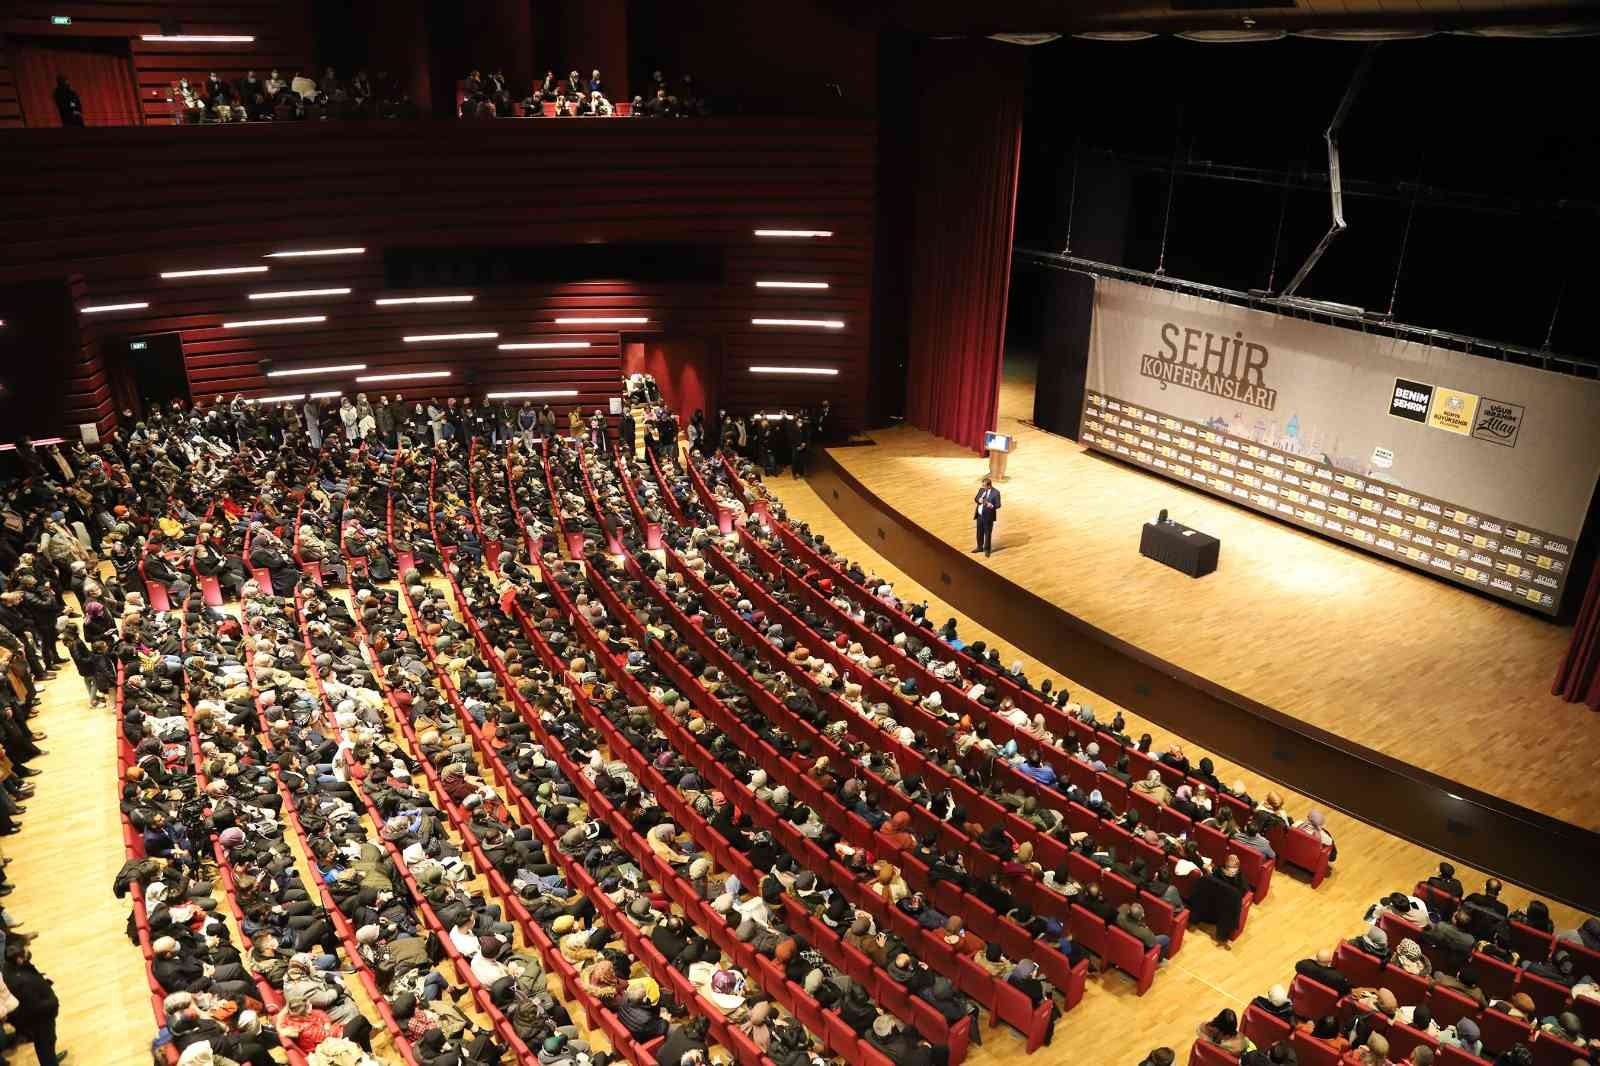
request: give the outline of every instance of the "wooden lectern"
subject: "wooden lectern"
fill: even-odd
[[[985,433],[984,443],[988,453],[989,463],[989,476],[993,482],[998,483],[1004,480],[1009,455],[1015,448],[1015,438],[994,432]]]

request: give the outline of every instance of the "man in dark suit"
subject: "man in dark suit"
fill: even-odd
[[[992,555],[992,535],[998,511],[1001,505],[1001,494],[993,486],[991,478],[984,476],[980,489],[974,498],[975,506],[974,520],[977,534],[977,546],[972,552],[982,552],[987,556]]]
[[[57,75],[57,84],[53,95],[62,126],[84,126],[81,98],[72,87],[65,75]]]
[[[1344,974],[1333,966],[1333,952],[1325,949],[1318,953],[1316,957],[1300,960],[1295,967],[1296,973],[1303,975],[1333,990],[1343,996],[1350,991],[1350,981]]]

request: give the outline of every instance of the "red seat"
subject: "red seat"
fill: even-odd
[[[1426,1045],[1437,1054],[1440,1042],[1427,1034],[1404,1023],[1394,1022],[1387,1033],[1390,1046],[1390,1056],[1392,1061],[1399,1062],[1409,1061],[1413,1050],[1418,1046]]]
[[[1474,953],[1470,961],[1479,971],[1479,985],[1491,999],[1509,1000],[1516,990],[1516,985],[1521,973],[1516,967],[1487,955],[1480,953]]]
[[[1428,1004],[1436,1023],[1441,1027],[1453,1026],[1461,1017],[1470,1016],[1475,1017],[1479,1009],[1475,1000],[1445,987],[1435,984],[1429,989]]]
[[[1294,1010],[1297,1016],[1316,1019],[1337,1013],[1338,1005],[1341,997],[1337,991],[1303,975],[1297,974],[1290,985],[1289,991]]]
[[[1587,1050],[1545,1032],[1538,1032],[1535,1037],[1531,1046],[1533,1053],[1535,1066],[1570,1066],[1574,1062],[1593,1061],[1587,1059]]]
[[[1541,1017],[1558,1014],[1565,1009],[1565,1005],[1569,997],[1569,991],[1565,986],[1523,970],[1520,975],[1516,990],[1527,993],[1533,1000]]]
[[[1139,940],[1119,928],[1109,926],[1106,930],[1106,961],[1134,978],[1137,993],[1142,996],[1149,988],[1159,964],[1159,947],[1146,948]]]
[[[1339,1066],[1341,1055],[1333,1046],[1302,1031],[1296,1030],[1291,1037],[1291,1043],[1296,1053],[1298,1066]]]
[[[1553,934],[1545,933],[1523,923],[1514,921],[1509,923],[1508,932],[1511,946],[1523,961],[1546,961],[1551,954],[1554,938]]]
[[[1442,1045],[1439,1056],[1435,1061],[1438,1066],[1489,1066],[1489,1060],[1475,1056],[1453,1045]]]
[[[1478,1021],[1482,1042],[1486,1049],[1506,1049],[1515,1043],[1528,1043],[1532,1040],[1533,1028],[1521,1020],[1491,1009],[1485,1009],[1478,1014]]]
[[[1193,1043],[1188,1061],[1189,1066],[1238,1066],[1239,1057],[1209,1041],[1198,1039]]]
[[[1288,1039],[1294,1027],[1287,1021],[1271,1014],[1253,1003],[1246,1008],[1240,1023],[1241,1030],[1257,1047],[1265,1049],[1282,1040]]]
[[[1295,828],[1280,828],[1268,836],[1277,854],[1277,862],[1289,864],[1306,871],[1310,876],[1310,883],[1313,888],[1320,886],[1331,868],[1331,846],[1324,845],[1319,838]]]
[[[198,580],[202,595],[203,601],[207,607],[219,607],[223,605],[224,599],[220,584],[216,577],[201,575]]]
[[[1333,966],[1350,979],[1352,987],[1378,987],[1383,970],[1382,964],[1375,958],[1361,951],[1348,943],[1341,943],[1335,951]]]

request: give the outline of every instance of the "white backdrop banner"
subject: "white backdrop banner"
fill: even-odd
[[[1325,325],[1130,283],[1097,280],[1085,394],[1082,442],[1178,480],[1434,573],[1545,611],[1555,612],[1600,469],[1600,383],[1403,340]]]

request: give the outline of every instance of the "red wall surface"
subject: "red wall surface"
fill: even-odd
[[[866,121],[712,120],[676,122],[301,123],[236,127],[182,127],[19,131],[0,142],[1,282],[73,278],[79,306],[148,301],[148,309],[79,316],[80,350],[41,354],[74,361],[68,422],[109,422],[114,409],[99,353],[130,335],[180,331],[194,395],[269,395],[319,389],[391,391],[395,385],[358,385],[351,374],[269,380],[257,364],[269,358],[277,368],[363,362],[369,373],[448,369],[454,376],[424,391],[464,395],[496,388],[575,389],[573,401],[590,408],[616,393],[625,341],[707,337],[718,363],[710,372],[730,410],[809,405],[830,398],[843,426],[863,424],[871,317],[875,127]],[[381,256],[386,247],[578,244],[597,241],[713,242],[725,248],[724,281],[485,285],[467,305],[378,307],[373,299],[413,293],[385,291]],[[162,280],[163,270],[269,265],[265,275]],[[271,250],[365,246],[358,258],[264,260]],[[351,287],[350,296],[252,302],[251,291]],[[762,328],[753,317],[842,319],[843,329]],[[324,314],[326,322],[282,327],[224,328],[225,321]],[[406,344],[404,335],[499,331],[495,341]],[[825,240],[762,240],[755,228],[826,229],[835,235]],[[589,349],[501,352],[497,342],[588,341]],[[570,326],[556,317],[645,316],[644,326]],[[756,375],[752,364],[837,369],[833,377]],[[825,292],[758,289],[759,279],[828,281]]]

